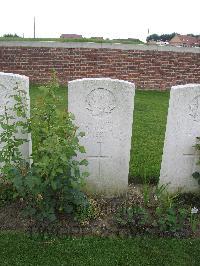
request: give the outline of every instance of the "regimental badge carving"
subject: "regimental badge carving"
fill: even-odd
[[[200,95],[198,96],[197,96],[194,98],[189,106],[189,115],[194,118],[192,119],[197,122],[200,122]]]
[[[90,111],[93,116],[101,116],[106,115],[110,113],[115,109],[116,105],[116,100],[114,94],[110,91],[106,89],[102,88],[92,90],[87,96],[86,99],[86,109]]]

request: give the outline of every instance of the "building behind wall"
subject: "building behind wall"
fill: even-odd
[[[175,35],[169,42],[170,45],[174,46],[191,47],[200,47],[200,37],[197,37],[185,35]]]
[[[62,38],[67,39],[79,39],[84,37],[82,35],[74,34],[63,34],[59,37],[61,38],[64,39]]]

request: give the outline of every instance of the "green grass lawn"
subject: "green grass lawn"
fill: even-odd
[[[148,180],[154,183],[158,181],[159,174],[163,147],[168,105],[169,97],[169,92],[149,91],[136,91],[135,100],[135,108],[134,115],[133,132],[131,153],[130,166],[130,181],[141,182],[146,175]],[[67,98],[67,91],[65,87],[60,87],[58,91],[58,95],[62,96],[63,102],[61,108],[66,108]],[[33,105],[37,96],[39,96],[41,92],[38,91],[38,86],[32,85],[30,90],[31,102]]]
[[[56,42],[86,42],[103,43],[120,43],[118,42],[125,44],[144,44],[142,41],[138,40],[118,40],[104,40],[93,38],[82,38],[76,39],[58,38],[30,38],[12,37],[0,37],[0,41],[29,41],[33,42],[37,41]]]
[[[132,144],[130,166],[130,179],[135,181],[139,181],[146,176],[152,182],[157,182],[159,175],[162,156],[165,133],[167,119],[167,115],[169,98],[169,92],[147,91],[136,91],[135,100],[135,106],[133,127]]]
[[[43,241],[31,239],[22,234],[3,232],[4,233],[0,233],[0,265],[5,266],[13,266],[17,265],[22,266],[41,265],[46,266],[67,265],[80,266],[84,265],[99,266],[114,266],[119,265],[123,266],[130,265],[147,265],[160,266],[164,265],[169,266],[198,266],[200,261],[200,239],[168,239],[138,238],[128,239],[112,238],[87,237],[83,238],[66,238],[54,240],[49,240]]]

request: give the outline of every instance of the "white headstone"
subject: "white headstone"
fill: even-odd
[[[85,158],[89,161],[88,169],[90,176],[86,178],[87,190],[94,193],[112,195],[122,193],[126,191],[128,184],[129,163],[131,143],[133,115],[134,101],[135,87],[133,83],[109,78],[96,78],[92,79],[82,79],[69,82],[68,93],[68,110],[75,115],[75,121],[81,132],[82,130],[87,135],[81,139],[81,144],[86,148],[86,154],[80,155],[79,159]]]
[[[5,110],[5,105],[7,108],[11,108],[15,105],[15,100],[11,97],[9,96],[16,94],[16,91],[13,89],[17,86],[19,90],[24,90],[26,93],[27,102],[25,104],[29,105],[28,106],[28,112],[27,116],[29,117],[30,113],[30,108],[29,87],[29,79],[28,77],[15,74],[6,73],[0,72],[0,114],[4,114]],[[30,155],[32,152],[32,145],[31,138],[30,134],[20,134],[22,135],[17,135],[17,137],[21,137],[26,139],[29,141],[24,143],[21,147],[21,151],[24,159],[28,159]],[[14,113],[13,111],[11,114],[18,119]],[[0,127],[0,131],[2,130]]]
[[[196,151],[194,145],[197,143],[195,138],[200,136],[200,84],[186,84],[188,85],[175,86],[171,88],[166,131],[160,176],[160,185],[168,184],[167,189],[171,192],[175,192],[180,190],[184,192],[194,191],[198,190],[198,185],[196,181],[192,176],[194,172],[199,170],[196,164],[199,159],[199,156]]]

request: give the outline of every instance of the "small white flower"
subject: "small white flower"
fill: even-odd
[[[158,197],[155,195],[154,194],[154,198],[157,202],[158,201]]]
[[[191,210],[191,214],[195,214],[198,213],[198,209],[195,207],[194,206]]]

